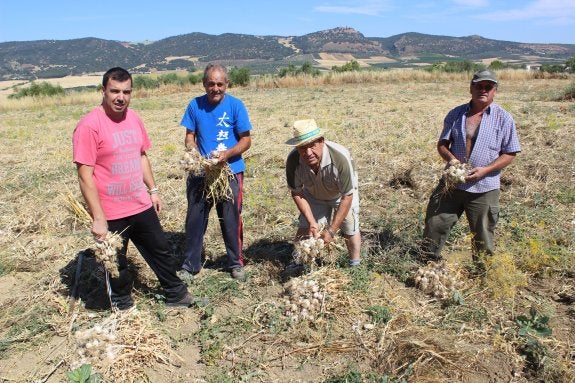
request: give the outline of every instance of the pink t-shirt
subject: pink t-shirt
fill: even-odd
[[[120,122],[115,122],[108,117],[101,107],[97,107],[82,118],[77,125],[73,135],[73,162],[94,167],[93,175],[98,191],[101,204],[107,220],[119,219],[139,213],[152,206],[151,200],[144,183],[141,162],[141,155],[152,146],[142,121],[134,111],[127,109],[125,119]]]

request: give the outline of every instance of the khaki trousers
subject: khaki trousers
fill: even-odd
[[[465,212],[473,238],[472,243],[473,258],[476,262],[480,253],[492,255],[494,251],[494,232],[499,216],[500,209],[499,202],[500,190],[496,189],[485,193],[472,193],[456,189],[448,192],[444,192],[444,186],[442,181],[431,195],[426,212],[423,248],[424,254],[430,258],[441,259],[440,253],[448,237],[451,230],[461,216]]]

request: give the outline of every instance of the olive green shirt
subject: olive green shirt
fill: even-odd
[[[352,194],[357,188],[357,175],[354,163],[348,150],[343,146],[333,142],[325,140],[319,170],[316,175],[311,168],[300,157],[297,149],[292,150],[288,156],[286,163],[286,175],[288,187],[292,192],[309,194],[314,198],[320,200],[333,200],[341,198],[341,196]]]

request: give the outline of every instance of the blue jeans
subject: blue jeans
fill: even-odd
[[[185,226],[186,238],[184,255],[185,259],[181,269],[194,273],[200,271],[202,267],[202,253],[204,237],[208,224],[209,214],[214,203],[210,200],[206,199],[204,195],[204,189],[205,177],[189,175],[187,181],[187,199],[188,203]],[[242,206],[243,172],[239,172],[229,179],[233,197],[232,200],[220,201],[215,204],[225,245],[229,269],[243,267],[242,249],[243,245],[243,225],[241,217]]]
[[[443,191],[444,186],[441,182],[431,195],[427,208],[425,222],[423,250],[425,254],[437,259],[441,258],[440,254],[451,230],[461,216],[465,212],[469,225],[470,230],[473,235],[472,244],[473,257],[477,262],[479,253],[484,253],[491,256],[494,251],[494,233],[500,211],[499,200],[500,190],[496,189],[483,193],[472,193],[456,189],[445,193]]]
[[[107,221],[109,231],[120,233],[123,239],[123,248],[117,253],[118,261],[119,277],[110,279],[112,304],[121,309],[130,307],[134,304],[131,295],[133,277],[129,271],[126,254],[129,239],[133,243],[157,277],[165,292],[166,302],[177,302],[187,294],[187,287],[176,274],[177,266],[177,259],[170,251],[169,244],[162,228],[156,211],[152,207],[142,212],[125,218]]]

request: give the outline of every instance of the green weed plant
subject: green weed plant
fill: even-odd
[[[70,383],[97,383],[101,382],[101,376],[98,374],[92,374],[91,370],[92,366],[89,364],[83,364],[83,365],[71,371],[67,372],[67,378]]]

